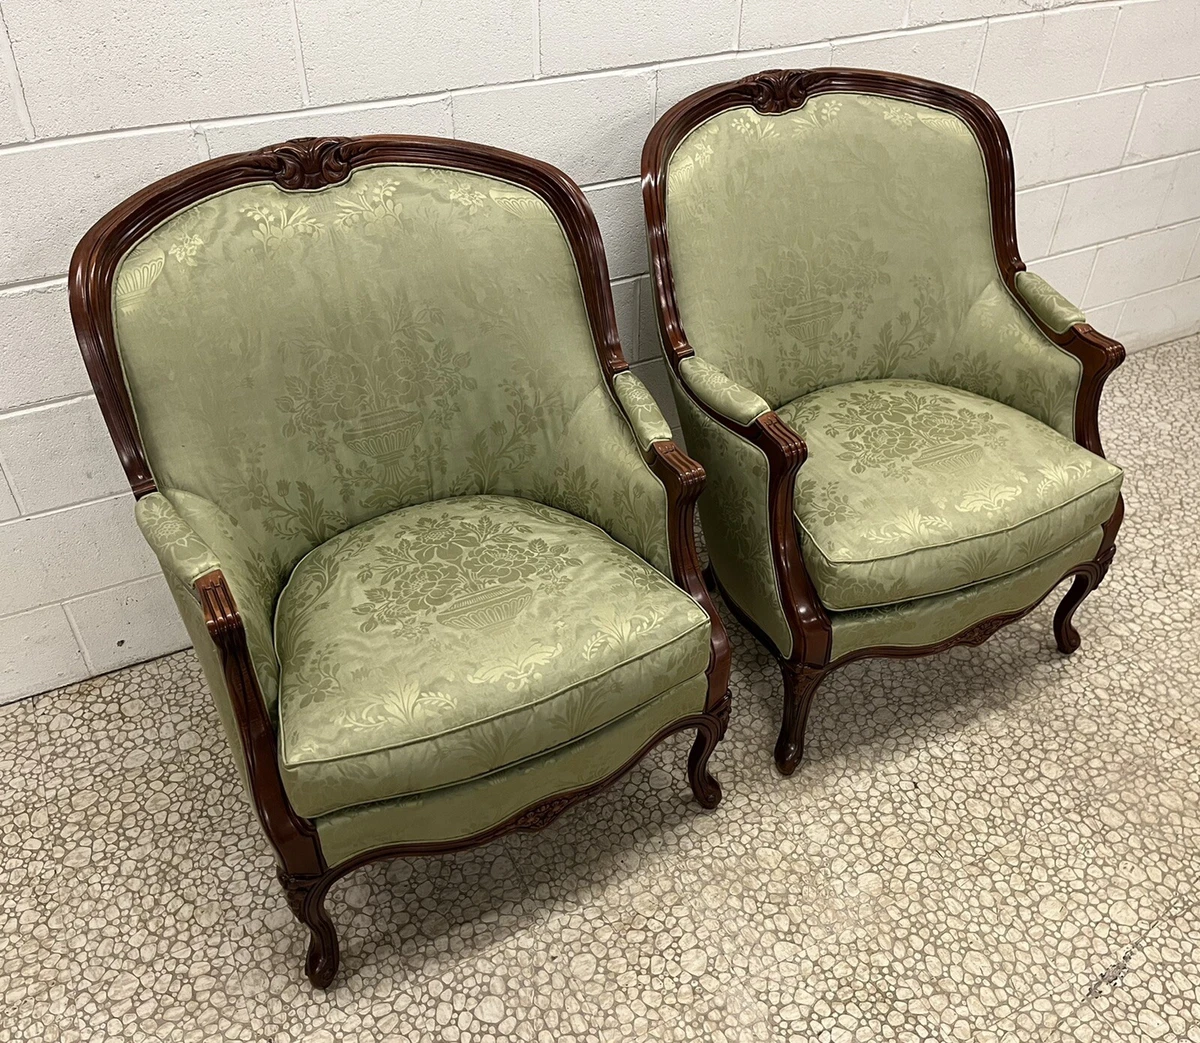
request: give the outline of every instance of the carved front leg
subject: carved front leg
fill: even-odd
[[[314,987],[325,989],[331,984],[339,965],[339,944],[333,924],[325,908],[324,900],[333,878],[329,875],[315,877],[293,876],[279,868],[278,878],[285,891],[289,905],[296,918],[310,930],[310,942],[306,959],[306,974]]]
[[[805,731],[808,713],[815,693],[826,671],[820,667],[795,666],[784,662],[782,666],[784,685],[784,700],[783,719],[775,750],[776,764],[783,775],[788,776],[794,773],[803,755]]]

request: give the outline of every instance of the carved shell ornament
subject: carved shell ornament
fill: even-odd
[[[771,70],[745,78],[742,82],[749,86],[751,103],[758,112],[766,114],[778,114],[802,106],[807,99],[811,75],[810,70]]]
[[[345,181],[351,171],[347,155],[347,138],[300,138],[266,149],[259,153],[277,184],[286,191],[314,190]]]

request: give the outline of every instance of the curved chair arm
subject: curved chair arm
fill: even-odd
[[[1015,276],[1016,300],[1047,338],[1062,349],[1079,360],[1081,372],[1075,399],[1074,436],[1076,442],[1097,455],[1104,456],[1099,430],[1099,404],[1104,385],[1108,377],[1125,359],[1125,349],[1120,343],[1100,333],[1087,324],[1085,314],[1036,273],[1020,270]]]
[[[169,579],[195,597],[195,585],[204,575],[220,570],[240,609],[240,616],[245,628],[258,687],[265,707],[270,711],[274,706],[278,684],[278,666],[274,654],[273,631],[274,591],[265,589],[254,572],[251,554],[226,532],[213,525],[202,526],[209,535],[203,538],[186,515],[195,514],[204,522],[210,520],[195,509],[199,506],[215,511],[215,507],[208,501],[190,494],[154,492],[140,498],[135,505],[135,516],[139,527]]]
[[[640,379],[627,370],[616,374],[613,380],[613,390],[643,453],[648,451],[654,442],[672,440],[672,432],[656,401]]]
[[[1072,326],[1085,322],[1085,314],[1040,276],[1035,273],[1026,270],[1018,273],[1015,278],[1017,293],[1028,310],[1045,326],[1057,334],[1064,334]]]
[[[729,667],[728,640],[721,620],[704,584],[695,543],[694,522],[696,503],[705,482],[704,468],[684,454],[671,438],[671,431],[650,393],[634,375],[622,370],[613,376],[612,385],[601,384],[576,410],[557,444],[557,465],[551,474],[544,476],[537,492],[540,499],[598,525],[688,592],[710,614],[713,650],[708,670],[710,703],[715,705],[727,692]]]
[[[717,368],[702,362],[680,341],[682,357],[669,355],[673,385],[687,439],[708,462],[709,483],[700,505],[709,554],[726,598],[784,660],[805,665],[823,663],[829,655],[832,626],[803,565],[794,516],[794,493],[797,474],[808,453],[804,441],[756,393],[733,382]],[[703,396],[691,382],[698,372],[707,394]],[[735,419],[713,405],[708,398],[747,420]]]
[[[153,551],[168,578],[191,590],[199,578],[221,568],[216,555],[179,513],[165,495],[156,492],[142,497],[135,503],[135,517],[140,530]]]
[[[239,757],[238,769],[268,836],[285,865],[304,867],[313,874],[323,871],[314,825],[295,814],[284,790],[278,767],[276,733],[247,640],[247,631],[227,577],[217,556],[165,495],[157,492],[141,497],[134,508],[140,530],[156,554],[181,611],[234,750]],[[252,583],[243,585],[248,601],[254,600]]]
[[[681,360],[679,368],[680,376],[687,387],[700,401],[716,413],[743,426],[748,425],[771,409],[769,403],[755,392],[739,384],[717,367],[697,356],[692,355]]]

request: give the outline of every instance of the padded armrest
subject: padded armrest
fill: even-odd
[[[1023,301],[1033,314],[1046,326],[1057,333],[1064,333],[1073,326],[1085,321],[1084,313],[1037,274],[1023,270],[1016,275],[1016,288]]]
[[[234,534],[217,525],[202,525],[207,536],[201,536],[193,519],[205,520],[204,510],[216,512],[217,508],[206,500],[191,494],[154,492],[141,498],[135,505],[135,516],[140,530],[154,552],[173,589],[198,600],[195,584],[203,575],[220,570],[234,598],[244,630],[261,692],[268,708],[273,708],[277,696],[279,672],[273,637],[274,589],[268,589],[263,580],[264,568],[256,567],[254,551],[239,542]],[[198,640],[197,634],[192,632],[193,642]]]
[[[171,502],[161,493],[155,492],[141,498],[135,505],[135,517],[140,530],[158,559],[165,573],[188,589],[194,597],[194,584],[201,576],[221,568],[221,564],[216,555],[179,513]]]
[[[613,382],[615,392],[641,449],[645,451],[656,441],[671,440],[672,432],[656,401],[640,379],[627,370],[616,375]]]
[[[718,368],[695,355],[685,358],[680,364],[679,371],[687,387],[706,405],[721,415],[742,425],[749,425],[758,417],[770,411],[770,406],[761,396],[734,381]]]

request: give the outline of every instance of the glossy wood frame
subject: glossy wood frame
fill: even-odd
[[[1104,456],[1098,426],[1099,401],[1106,378],[1124,360],[1124,347],[1081,322],[1060,333],[1048,327],[1017,292],[1016,277],[1025,267],[1016,246],[1015,185],[1011,149],[1003,123],[988,103],[968,92],[923,79],[876,71],[845,68],[821,68],[810,70],[770,70],[699,91],[672,107],[654,126],[645,144],[642,159],[642,190],[650,246],[651,270],[662,347],[679,385],[697,409],[761,450],[767,458],[771,552],[785,619],[794,641],[790,656],[782,653],[722,587],[726,603],[772,652],[782,666],[785,705],[774,757],[782,774],[792,774],[802,757],[806,719],[817,688],[825,674],[851,660],[869,656],[913,656],[935,653],[960,644],[977,644],[1035,607],[1050,591],[1022,610],[985,619],[936,644],[916,647],[880,646],[860,649],[832,660],[832,623],[805,569],[794,514],[795,482],[808,451],[802,438],[772,411],[743,426],[710,408],[693,393],[679,374],[680,361],[694,354],[682,324],[673,278],[667,224],[668,167],[674,150],[697,127],[724,110],[747,106],[766,114],[778,114],[801,107],[814,95],[840,92],[879,95],[936,107],[963,119],[978,141],[986,169],[996,265],[1010,294],[1046,338],[1081,361],[1081,374],[1074,419],[1075,441],[1089,451]],[[1054,628],[1058,649],[1069,655],[1080,643],[1071,619],[1079,604],[1102,581],[1111,562],[1124,506],[1119,498],[1094,559],[1068,571],[1054,583],[1076,577],[1055,616]],[[720,588],[720,579],[710,570],[709,581]]]
[[[602,242],[595,218],[581,190],[563,172],[539,161],[481,145],[431,138],[377,135],[372,137],[300,139],[205,162],[160,180],[114,208],[87,233],[73,254],[69,283],[71,311],[80,348],[109,431],[136,498],[156,490],[119,358],[111,302],[116,271],[128,250],[165,219],[218,192],[256,183],[272,183],[286,191],[311,191],[344,182],[356,168],[386,164],[407,164],[457,169],[500,178],[533,192],[545,201],[562,225],[577,267],[598,359],[610,392],[615,375],[628,369],[620,346]],[[666,490],[672,577],[706,609],[712,626],[705,709],[672,722],[651,737],[635,755],[608,776],[592,784],[553,795],[480,832],[441,843],[399,843],[379,847],[332,866],[327,863],[315,822],[296,813],[284,788],[277,758],[277,737],[252,665],[244,627],[228,584],[219,570],[198,578],[194,591],[219,654],[237,725],[253,804],[277,858],[279,879],[295,917],[311,931],[305,970],[315,987],[328,987],[339,963],[337,936],[323,903],[329,888],[344,874],[375,859],[453,851],[485,843],[508,832],[540,830],[573,805],[612,784],[663,739],[681,730],[697,730],[688,763],[688,778],[695,797],[704,808],[716,807],[722,790],[708,770],[708,760],[729,720],[729,648],[725,630],[701,576],[694,538],[694,508],[704,482],[703,468],[667,439],[651,444],[642,457]]]

